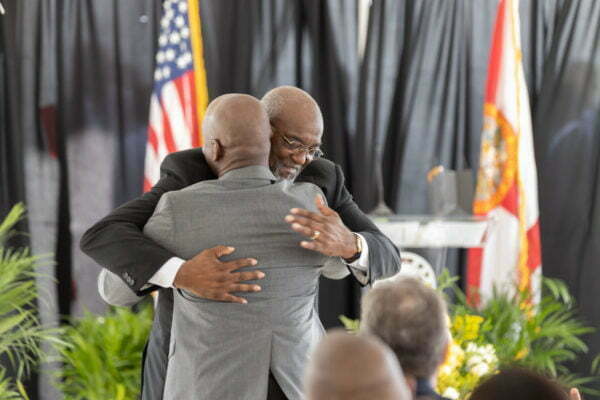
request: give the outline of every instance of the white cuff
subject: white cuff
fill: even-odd
[[[362,243],[362,251],[360,257],[356,260],[351,263],[347,264],[351,269],[352,273],[359,282],[364,285],[368,283],[370,278],[369,269],[369,250],[368,245],[366,240],[363,236],[358,233],[356,233]]]
[[[138,296],[115,274],[106,269],[103,268],[98,277],[98,290],[101,297],[108,305],[128,307],[138,303],[143,297]]]
[[[177,257],[172,257],[150,278],[148,282],[155,285],[165,288],[172,288],[173,286],[174,280],[180,268],[186,261],[182,259]]]

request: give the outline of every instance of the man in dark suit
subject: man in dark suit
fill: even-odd
[[[286,219],[292,229],[308,238],[299,245],[329,256],[340,256],[361,285],[397,273],[400,267],[400,257],[397,249],[360,210],[344,186],[344,177],[340,167],[327,160],[319,158],[323,121],[318,105],[307,93],[295,87],[279,87],[266,94],[261,101],[267,110],[273,131],[270,169],[280,178],[313,183],[322,189],[330,207],[318,203],[318,213],[300,209],[291,210]],[[261,290],[256,281],[264,277],[262,271],[243,271],[243,267],[252,265],[249,258],[224,262],[218,258],[231,253],[217,252],[214,248],[205,250],[189,260],[182,260],[144,236],[142,230],[163,193],[185,187],[203,180],[217,178],[205,160],[201,148],[170,154],[161,165],[161,179],[148,193],[119,207],[88,230],[81,240],[81,249],[101,265],[121,277],[132,290],[140,295],[160,287],[181,288],[207,299],[245,303],[239,293]],[[153,399],[160,398],[168,348],[171,321],[172,297],[161,295],[156,309],[154,325],[146,351],[143,398]],[[275,385],[269,398],[276,398],[277,389]]]

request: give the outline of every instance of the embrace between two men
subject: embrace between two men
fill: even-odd
[[[318,105],[306,92],[292,87],[279,87],[267,93],[260,102],[251,96],[235,94],[221,96],[210,104],[203,122],[204,147],[172,154],[163,161],[161,179],[150,192],[118,208],[87,231],[81,242],[82,250],[115,275],[103,271],[100,280],[102,295],[113,303],[132,303],[148,291],[160,288],[152,330],[144,359],[142,399],[298,399],[302,397],[302,375],[310,349],[324,332],[315,306],[319,274],[338,280],[351,273],[362,285],[395,274],[401,265],[398,250],[357,207],[344,185],[344,177],[339,166],[319,157],[324,123]]]

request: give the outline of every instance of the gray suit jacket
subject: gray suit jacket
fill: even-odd
[[[261,282],[262,292],[243,294],[249,303],[244,305],[206,300],[181,290],[174,291],[174,309],[164,399],[266,399],[269,368],[289,399],[300,399],[302,376],[310,348],[322,335],[323,329],[315,309],[315,299],[319,275],[327,258],[317,253],[301,248],[298,244],[303,238],[290,229],[284,218],[294,206],[315,211],[314,197],[322,192],[317,186],[307,183],[296,184],[286,181],[278,182],[266,167],[247,167],[229,172],[217,180],[201,182],[179,191],[165,194],[161,199],[154,214],[144,229],[145,234],[181,258],[188,259],[204,249],[224,244],[232,246],[237,250],[228,258],[253,257],[258,260],[258,267],[267,274]]]

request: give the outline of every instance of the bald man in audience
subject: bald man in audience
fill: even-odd
[[[312,353],[312,357],[307,369],[305,380],[306,400],[411,400],[410,390],[403,376],[401,367],[392,351],[376,337],[368,335],[352,335],[340,330],[332,330],[324,337]]]
[[[449,343],[450,336],[447,324],[447,311],[445,302],[439,294],[420,280],[415,278],[406,277],[395,281],[381,282],[363,298],[361,316],[361,331],[377,336],[393,350],[402,366],[406,379],[415,392],[417,398],[445,399],[434,391],[438,367],[443,363]]]

